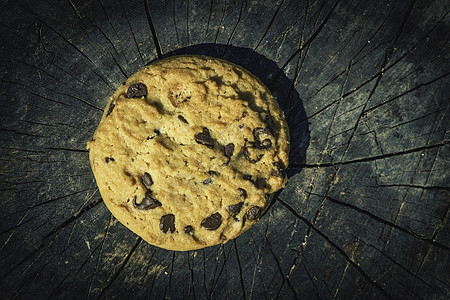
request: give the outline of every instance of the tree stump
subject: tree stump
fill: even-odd
[[[450,298],[449,254],[450,159],[449,144],[449,2],[436,0],[380,1],[206,1],[30,0],[5,0],[0,4],[1,76],[0,259],[0,299],[56,298],[285,299]],[[238,238],[225,244],[197,251],[175,252],[152,247],[116,221],[104,205],[89,166],[86,142],[91,139],[109,97],[126,78],[151,61],[182,53],[205,54],[226,59],[241,65],[260,77],[276,96],[288,119],[292,140],[288,184],[275,198],[270,208],[257,224]]]

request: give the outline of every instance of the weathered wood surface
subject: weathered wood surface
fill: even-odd
[[[386,298],[450,298],[449,251],[449,158],[449,2],[444,0],[370,1],[281,0],[273,1],[113,1],[105,0],[29,1],[2,0],[0,6],[0,71],[1,160],[0,173],[0,298],[126,298],[197,298],[201,299]],[[152,60],[174,53],[207,53],[237,62],[260,76],[278,97],[288,117],[293,139],[289,184],[277,197],[270,209],[251,230],[225,245],[192,252],[171,252],[148,245],[115,220],[103,204],[90,169],[85,144],[92,136],[108,98],[124,79]]]

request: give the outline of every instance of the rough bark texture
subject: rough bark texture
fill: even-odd
[[[0,173],[0,298],[167,298],[231,299],[358,298],[450,298],[449,261],[450,237],[449,210],[450,171],[449,130],[449,2],[436,0],[376,1],[277,0],[273,1],[137,1],[75,0],[15,1],[0,2],[0,119],[1,160]],[[259,76],[276,95],[287,116],[292,136],[292,150],[289,182],[260,221],[249,231],[228,244],[191,252],[171,252],[148,245],[116,221],[103,204],[90,169],[85,144],[92,136],[108,98],[127,77],[149,62],[176,53],[207,54],[237,62]]]

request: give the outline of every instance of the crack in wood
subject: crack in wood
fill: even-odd
[[[145,64],[145,61],[143,57],[138,43],[136,39],[135,33],[130,23],[130,21],[128,17],[128,15],[124,7],[122,2],[120,2],[121,6],[127,21],[128,27],[130,31],[137,50],[139,54],[139,56],[143,64]]]
[[[163,59],[163,55],[157,34],[153,21],[151,17],[151,13],[149,7],[148,0],[143,0],[144,2],[145,11],[148,22],[152,35],[152,36],[157,53],[158,59]]]
[[[222,24],[224,20],[225,16],[225,13],[227,9],[226,1],[224,1],[224,5],[222,11],[222,17],[216,31],[216,34],[214,40],[214,44],[217,44],[218,37],[221,29],[222,29]]]
[[[189,13],[190,9],[189,11],[190,2],[191,1],[187,0],[186,9],[186,29],[187,41],[187,45],[190,45],[190,41],[189,24]]]
[[[242,267],[240,259],[239,250],[238,252],[237,242],[235,238],[233,241],[233,245],[235,252],[236,257],[238,265],[240,282],[241,286],[243,299],[247,299],[246,294],[245,286],[244,281]]]
[[[189,280],[188,293],[187,298],[190,299],[195,299],[199,298],[196,295],[195,288],[194,271],[195,257],[195,253],[192,253],[187,252],[186,254],[188,262],[187,267],[188,265],[189,273]],[[192,255],[192,259],[189,257],[191,257],[191,253]],[[192,290],[192,294],[191,292]]]
[[[303,44],[295,51],[291,55],[282,66],[280,69],[279,73],[275,76],[276,79],[291,61],[308,45],[314,40],[324,27],[337,7],[340,1],[341,0],[337,0],[324,19],[315,32],[311,35],[307,41]]]
[[[284,2],[284,0],[281,0],[279,4],[276,9],[276,10],[272,16],[272,17],[263,34],[256,45],[253,49],[252,53],[256,51],[262,42],[264,38],[267,34],[269,30],[273,24],[276,18],[279,13],[282,6]],[[249,54],[249,55],[245,61],[244,60],[244,65],[248,62],[249,56],[252,54]],[[242,4],[241,6],[241,10],[242,12]],[[241,12],[239,13],[241,14]]]
[[[214,274],[211,278],[212,282],[213,281],[210,292],[209,293],[209,298],[213,298],[216,287],[223,272],[229,256],[231,252],[232,248],[228,247],[229,248],[227,253],[225,252],[225,248],[224,244],[221,244],[218,253],[216,257],[216,264]],[[219,259],[222,253],[223,255],[223,262],[220,267],[218,274],[217,273],[218,268],[219,270]],[[217,274],[217,278],[216,275],[216,273]]]
[[[6,46],[0,68],[6,75],[0,81],[5,96],[0,106],[4,122],[0,131],[3,148],[0,191],[5,202],[0,262],[11,267],[1,272],[1,288],[12,286],[5,297],[26,298],[39,287],[44,297],[59,298],[79,288],[81,297],[123,297],[130,283],[119,279],[133,277],[137,297],[151,298],[157,296],[175,297],[182,292],[189,298],[286,298],[300,297],[335,298],[363,298],[369,295],[420,298],[425,296],[444,297],[448,295],[448,283],[438,262],[448,251],[445,234],[449,211],[445,196],[450,189],[445,182],[448,147],[448,106],[443,85],[449,74],[444,66],[445,56],[441,49],[448,35],[444,31],[449,12],[439,1],[380,2],[348,1],[281,1],[264,3],[245,1],[200,3],[196,1],[156,3],[139,0],[136,6],[98,1],[86,3],[71,0],[47,7],[45,2],[0,4],[3,9],[1,21]],[[117,85],[115,77],[125,76],[154,51],[138,46],[143,36],[154,43],[158,60],[164,56],[162,47],[179,48],[205,41],[226,41],[224,54],[235,41],[241,46],[252,45],[281,65],[292,78],[284,110],[291,125],[311,121],[311,142],[306,159],[293,155],[291,166],[305,175],[292,177],[281,195],[283,209],[276,206],[250,231],[228,245],[186,253],[185,267],[176,254],[119,240],[117,251],[113,251],[119,226],[110,214],[88,229],[83,222],[95,215],[78,215],[93,202],[82,194],[96,195],[97,190],[88,165],[81,167],[78,162],[87,152],[79,142],[86,139],[76,135],[73,143],[56,140],[58,133],[86,132],[95,129],[88,120],[72,123],[74,117],[86,113],[97,116],[103,109],[83,99],[101,99]],[[301,91],[306,113],[299,121],[291,116],[298,104],[290,99],[296,88]],[[94,226],[101,228],[90,247],[81,249],[78,238]],[[345,237],[337,236],[331,228],[334,216],[353,226]],[[65,200],[79,201],[69,204],[69,214],[52,227],[52,215]],[[20,243],[46,236],[45,240],[21,254],[12,253]],[[358,200],[358,204],[348,203],[332,195],[342,191]],[[352,215],[380,225],[382,231],[362,225]],[[45,176],[43,169],[75,185],[66,186],[52,176]],[[412,98],[419,107],[413,113],[405,109]],[[402,248],[404,240],[414,240],[417,249]],[[357,144],[361,140],[368,143],[370,150],[360,151]],[[250,64],[260,65],[265,59],[255,54]],[[401,116],[383,116],[383,112],[398,109]],[[395,251],[407,251],[414,263],[398,255]],[[134,269],[147,249],[141,272]],[[390,248],[382,249],[390,230]],[[74,111],[67,123],[63,119],[66,111]],[[315,243],[315,237],[324,242],[325,248]],[[112,70],[114,76],[103,76],[105,70]],[[350,180],[362,180],[355,189]],[[303,245],[301,229],[306,233]],[[395,221],[386,218],[390,213]],[[104,209],[93,212],[104,214]]]
[[[43,149],[50,150],[65,151],[70,152],[74,152],[89,153],[89,150],[83,149],[74,149],[62,147],[47,147]]]
[[[74,277],[85,267],[88,262],[93,256],[100,248],[102,244],[100,242],[89,254],[83,261],[77,269],[73,275],[69,272],[62,278],[53,290],[54,291],[50,293],[48,297],[50,299],[54,298],[54,295],[57,293],[61,286],[63,286],[66,282],[67,278],[72,275],[72,277]]]
[[[87,212],[98,205],[103,202],[103,198],[100,198],[95,201],[86,206],[85,206],[76,213],[66,220],[58,225],[51,231],[44,236],[43,236],[42,240],[44,241],[57,232],[58,232],[64,228],[68,225],[77,220],[81,217]]]
[[[335,290],[332,294],[333,299],[336,299],[345,277],[347,273],[347,271],[350,265],[350,264],[347,260],[347,262],[342,272],[341,278],[339,280]],[[359,245],[360,239],[356,237],[355,236],[355,241],[357,241],[353,243],[353,248],[350,257],[353,260],[355,260],[356,256],[357,255],[355,255]]]
[[[450,75],[450,71],[437,77],[432,80],[427,82],[421,83],[410,89],[405,91],[402,93],[394,97],[374,106],[364,111],[367,114],[376,109],[400,98],[404,96],[421,88],[434,83],[440,80],[445,78]]]
[[[262,298],[266,299],[270,297],[268,296],[267,292],[268,288],[265,283],[263,278],[262,277],[260,267],[263,264],[264,252],[265,245],[263,244],[259,246],[259,248],[256,247],[257,243],[254,238],[253,235],[250,235],[252,243],[253,246],[254,244],[255,251],[254,253],[253,251],[254,264],[253,262],[254,267],[252,280],[251,284],[248,298],[250,299],[254,296],[253,295],[254,290],[257,283],[256,279],[256,275],[258,275],[264,293],[264,297]],[[266,240],[268,238],[267,234],[268,224],[267,222],[265,237]],[[255,256],[255,252],[256,252],[257,252],[257,256]]]
[[[125,257],[123,261],[116,272],[114,274],[108,282],[106,286],[102,289],[97,298],[98,299],[102,298],[118,277],[124,269],[128,263],[131,257],[142,242],[142,239],[138,236],[137,240],[134,245]]]
[[[310,228],[320,236],[326,241],[342,255],[364,278],[387,298],[392,299],[391,295],[389,295],[385,289],[384,289],[373,279],[355,262],[348,256],[348,254],[335,243],[326,235],[323,233],[309,221],[305,218],[301,216],[291,207],[286,203],[280,199],[277,199],[281,204],[291,212],[294,216],[302,221]]]
[[[94,269],[94,272],[92,272],[91,276],[87,290],[87,298],[89,299],[91,298],[91,294],[93,291],[93,283],[94,279],[97,274],[100,264],[100,258],[102,257],[104,244],[108,235],[111,225],[113,217],[110,213],[108,222],[106,226],[104,236],[101,241],[100,244],[100,248],[96,265]]]
[[[445,142],[415,148],[402,151],[392,152],[394,153],[388,153],[381,155],[347,161],[342,161],[334,163],[328,163],[306,164],[294,164],[289,167],[298,168],[314,168],[329,167],[340,166],[344,165],[364,162],[368,162],[392,157],[397,156],[405,155],[413,153],[431,149],[441,147],[448,145],[450,141],[443,141]]]
[[[38,207],[52,203],[56,201],[70,197],[88,191],[92,191],[92,188],[88,189],[84,190],[78,191],[62,196],[51,199],[38,203],[34,204],[30,204],[30,206],[25,209],[20,210],[7,214],[4,216],[2,216],[2,219],[6,218],[10,216],[14,215],[27,211],[29,211]],[[24,224],[22,223],[23,224],[18,224],[13,227],[0,232],[0,234],[3,234],[16,228]],[[45,183],[45,181],[36,181],[36,183]]]
[[[294,299],[298,299],[298,295],[293,286],[289,276],[286,276],[283,271],[279,260],[277,256],[273,250],[272,246],[269,240],[267,238],[266,240],[270,253],[276,264],[277,269],[280,274],[282,281],[282,283],[275,298],[279,298],[286,282],[288,286],[293,295]]]
[[[175,259],[176,253],[174,250],[172,253],[172,258],[170,266],[169,279],[168,285],[167,285],[165,289],[165,293],[169,293],[172,287],[172,280],[174,269]],[[166,294],[164,298],[166,298],[169,296],[167,295]]]
[[[431,190],[437,190],[450,191],[450,187],[446,186],[423,186],[411,184],[382,184],[375,186],[370,186],[375,188],[382,187],[401,187],[416,188],[426,190],[430,189]]]
[[[237,27],[241,20],[244,4],[246,2],[242,1],[241,4],[238,16],[238,18],[227,40],[227,41],[226,45],[228,46],[229,45],[232,38],[235,32]],[[226,48],[224,51],[224,55],[226,52]],[[245,63],[244,64],[245,66]]]
[[[115,64],[118,68],[122,74],[126,79],[129,77],[125,72],[114,56],[113,56],[111,52],[110,54]]]
[[[26,136],[39,138],[43,138],[48,137],[42,135],[29,133],[21,131],[20,131],[13,129],[4,128],[0,128],[0,131],[10,132],[21,136]]]
[[[393,258],[384,252],[368,242],[364,241],[365,240],[360,240],[360,242],[374,249],[384,257],[400,268],[405,272],[414,278],[418,280],[432,289],[436,289],[440,291],[444,296],[445,294],[439,287],[431,285],[431,284],[426,281],[409,270],[408,269]]]
[[[389,226],[407,234],[417,239],[428,243],[432,245],[448,251],[450,251],[450,247],[447,246],[433,240],[433,238],[429,238],[420,235],[408,229],[398,225],[395,223],[384,219],[370,212],[356,206],[352,204],[341,201],[333,198],[329,196],[325,196],[326,199],[333,203],[340,205],[340,206],[349,208],[367,216],[377,221],[378,222]],[[317,196],[323,196],[315,194]]]

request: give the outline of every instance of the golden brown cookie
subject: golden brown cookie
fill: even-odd
[[[155,62],[141,69],[120,86],[110,99],[92,141],[88,142],[90,161],[100,192],[108,208],[118,220],[149,243],[166,249],[177,250],[192,250],[223,243],[236,237],[254,224],[268,204],[270,195],[284,186],[287,180],[284,170],[288,164],[289,141],[287,123],[276,101],[265,86],[249,72],[238,66],[215,58],[189,55],[172,57]]]

